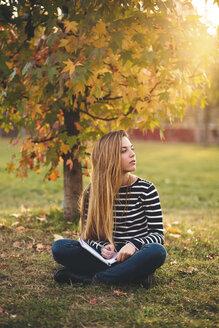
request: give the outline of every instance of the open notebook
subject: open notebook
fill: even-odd
[[[110,259],[106,259],[104,258],[96,251],[90,246],[81,238],[78,239],[78,240],[81,246],[101,261],[109,266],[110,266],[114,263],[117,262],[115,258],[116,258],[117,254],[116,252],[113,257]]]

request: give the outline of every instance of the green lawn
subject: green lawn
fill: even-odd
[[[0,215],[20,211],[21,206],[23,208],[40,211],[40,209],[45,210],[56,207],[60,208],[62,206],[63,194],[62,186],[63,182],[61,178],[56,181],[48,181],[42,182],[46,171],[42,169],[41,175],[34,172],[29,172],[29,176],[25,179],[15,178],[16,175],[13,173],[9,175],[6,171],[6,163],[10,162],[11,156],[15,151],[16,155],[16,161],[19,162],[19,148],[8,144],[8,139],[0,139],[0,177],[1,181],[0,188]]]
[[[182,327],[217,327],[218,299],[218,254],[219,180],[219,148],[215,147],[205,148],[198,145],[133,142],[136,148],[137,162],[136,174],[154,183],[159,191],[163,209],[166,234],[166,246],[168,255],[165,265],[155,273],[153,288],[149,290],[133,285],[117,287],[73,285],[69,287],[56,285],[52,278],[53,272],[57,267],[52,258],[50,249],[56,234],[76,239],[78,227],[69,222],[63,222],[61,212],[63,197],[62,177],[54,182],[42,182],[44,171],[39,175],[33,173],[24,181],[7,174],[4,167],[10,159],[10,155],[16,148],[8,147],[6,139],[0,139],[0,221],[1,225],[0,234],[0,327],[8,328],[93,327]]]

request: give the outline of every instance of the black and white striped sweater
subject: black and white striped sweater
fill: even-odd
[[[115,200],[114,217],[114,224],[113,237],[116,249],[118,251],[126,244],[130,242],[139,250],[144,244],[155,243],[164,244],[162,213],[159,196],[155,187],[152,183],[140,178],[138,178],[132,185],[120,187],[119,192]],[[109,243],[106,241],[101,241],[87,240],[88,244],[99,252],[101,252],[102,247]]]

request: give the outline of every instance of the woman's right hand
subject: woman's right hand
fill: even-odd
[[[104,257],[106,259],[111,259],[115,253],[114,246],[112,244],[108,244],[102,248],[101,253],[102,257]]]

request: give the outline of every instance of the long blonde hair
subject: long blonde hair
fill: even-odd
[[[80,211],[81,209],[81,220],[82,236],[85,240],[92,239],[97,241],[106,240],[113,244],[113,213],[114,201],[116,194],[117,194],[122,183],[121,151],[122,145],[122,137],[128,137],[126,132],[122,130],[113,131],[100,138],[95,144],[93,149],[91,158],[92,160],[92,168],[91,183],[84,191],[82,195]],[[85,211],[86,204],[88,204],[87,219],[85,216],[86,209]],[[85,227],[85,219],[86,221],[86,230]]]

